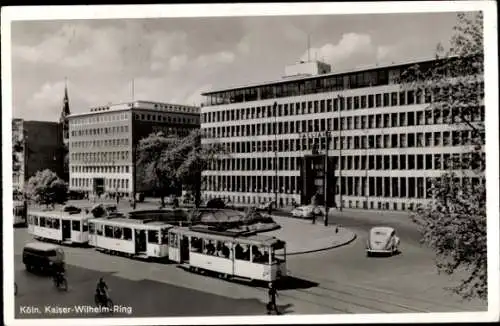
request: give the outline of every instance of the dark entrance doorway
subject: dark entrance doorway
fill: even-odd
[[[102,195],[104,193],[105,189],[105,183],[104,178],[94,178],[93,181],[94,188],[94,192],[98,195]]]
[[[71,239],[71,221],[67,220],[62,220],[62,237],[63,241],[70,239]]]
[[[316,194],[318,195],[318,204],[323,205],[325,197],[324,192],[325,190],[324,183],[326,179],[327,185],[326,189],[327,193],[328,207],[336,207],[334,197],[335,199],[336,179],[335,174],[337,157],[328,157],[328,170],[325,172],[325,155],[308,155],[303,157],[300,170],[300,183],[302,187],[301,196],[301,205],[310,205],[312,197]]]
[[[181,244],[180,245],[181,263],[184,262],[189,262],[189,241],[188,237],[184,236],[182,236]]]
[[[135,237],[136,253],[146,252],[146,234],[145,230],[135,230]]]

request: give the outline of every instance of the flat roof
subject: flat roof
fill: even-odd
[[[31,242],[33,243],[28,243],[23,247],[28,248],[29,248],[37,250],[47,251],[50,250],[54,250],[61,247],[57,245],[47,243],[37,242]]]
[[[125,226],[129,225],[132,227],[137,227],[145,229],[148,228],[153,228],[155,229],[163,227],[173,227],[173,225],[164,222],[158,221],[147,221],[139,219],[125,218],[94,218],[89,222],[97,222],[108,225],[113,226]]]
[[[27,214],[30,215],[36,215],[45,217],[56,218],[62,218],[68,220],[81,220],[94,218],[92,214],[88,214],[83,211],[79,213],[75,214],[69,214],[69,212],[67,212],[56,210],[49,211],[37,210],[28,210]]]
[[[408,65],[436,61],[436,58],[426,57],[425,58],[408,60],[409,61],[403,61],[396,63],[381,65],[371,65],[359,66],[355,68],[337,71],[323,74],[308,76],[292,76],[270,81],[266,81],[231,87],[222,88],[215,90],[200,93],[203,96],[211,95],[217,93],[238,90],[262,86],[268,86],[273,85],[293,82],[297,81],[308,80],[331,77],[341,75],[387,69],[392,68],[396,68]]]
[[[262,245],[269,246],[281,242],[285,243],[285,241],[269,236],[260,234],[248,236],[231,236],[208,233],[191,230],[186,227],[180,227],[175,229],[175,233],[180,233],[184,235],[198,237],[207,239],[212,240],[231,241],[237,239],[238,243],[252,245]]]

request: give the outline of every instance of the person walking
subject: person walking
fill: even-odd
[[[277,307],[276,300],[276,298],[278,295],[275,285],[272,281],[269,284],[268,297],[269,301],[267,305],[267,314],[270,315],[273,311],[277,314],[275,315],[280,315],[280,313]]]

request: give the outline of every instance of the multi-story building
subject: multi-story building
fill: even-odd
[[[328,169],[334,169],[334,176],[328,182],[334,189],[334,205],[351,208],[411,210],[429,199],[427,191],[433,178],[441,176],[448,164],[448,159],[468,155],[471,150],[471,131],[465,126],[447,123],[451,116],[427,110],[434,94],[417,92],[401,85],[398,80],[402,72],[416,62],[344,72],[332,72],[321,62],[302,62],[286,68],[286,77],[276,81],[217,90],[205,93],[206,100],[202,107],[202,130],[205,134],[203,144],[218,142],[226,146],[228,154],[220,158],[204,173],[205,182],[203,194],[204,201],[216,197],[226,197],[234,204],[251,205],[277,199],[280,206],[289,205],[293,202],[307,204],[313,194],[308,192],[307,169],[302,168],[306,158],[316,153],[330,156]],[[480,182],[471,171],[457,170],[464,181]],[[473,122],[484,120],[484,106],[472,118]],[[417,62],[422,68],[431,67],[435,60]]]
[[[126,103],[116,104],[103,107],[92,108],[89,112],[69,115],[69,158],[70,178],[69,189],[77,191],[81,191],[93,194],[116,193],[127,197],[139,192],[146,192],[150,189],[142,188],[143,183],[140,179],[136,162],[136,148],[140,140],[155,132],[163,131],[167,135],[176,135],[180,137],[188,135],[191,130],[200,127],[199,107],[143,101],[135,101]]]
[[[62,164],[63,158],[61,154],[62,138],[60,131],[59,124],[55,122],[39,121],[26,121],[22,119],[12,119],[13,142],[18,140],[22,146],[21,152],[13,153],[17,158],[17,162],[13,167],[13,188],[19,191],[23,191],[25,182],[38,171],[42,170],[49,169],[56,173],[61,178],[63,173]]]

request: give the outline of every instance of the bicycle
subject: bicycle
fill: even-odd
[[[56,288],[60,290],[67,291],[68,289],[68,285],[66,277],[63,275],[57,275],[53,277],[53,281]]]

